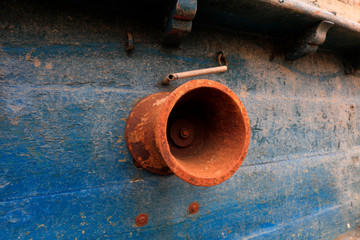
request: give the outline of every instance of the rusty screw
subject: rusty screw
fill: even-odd
[[[143,226],[147,224],[148,220],[148,215],[143,213],[139,214],[136,218],[136,220],[135,220],[137,225],[139,226]]]
[[[199,204],[196,202],[194,202],[190,204],[189,208],[189,212],[190,214],[194,214],[198,212],[199,208]]]
[[[182,128],[180,132],[181,137],[184,138],[188,138],[190,135],[190,133],[188,129],[186,128]]]

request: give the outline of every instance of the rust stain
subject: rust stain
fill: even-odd
[[[39,224],[37,228],[39,228],[37,229],[41,228],[46,226],[44,224],[40,224],[40,226]]]
[[[39,67],[41,65],[40,61],[36,58],[32,61],[34,61],[34,65],[35,67]]]
[[[48,63],[45,65],[46,70],[47,69],[52,69],[52,62]]]
[[[25,57],[26,60],[29,61],[31,60],[31,54],[29,53],[27,53]]]
[[[107,221],[109,224],[110,225],[114,227],[114,226],[118,224],[110,220],[112,217],[113,216],[109,216],[107,219]]]

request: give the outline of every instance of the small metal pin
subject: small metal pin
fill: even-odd
[[[127,32],[128,41],[127,42],[126,51],[129,53],[131,53],[132,49],[133,51],[135,47],[134,48],[134,43],[133,36],[132,32]]]
[[[223,52],[221,50],[218,54],[217,58],[219,63],[219,67],[208,68],[196,70],[170,74],[164,78],[163,77],[162,84],[163,85],[167,85],[171,82],[170,81],[192,77],[200,76],[202,75],[218,73],[225,72],[228,70],[228,63],[226,58]],[[222,66],[221,60],[225,63],[225,66]]]

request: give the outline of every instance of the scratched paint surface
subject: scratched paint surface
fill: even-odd
[[[330,53],[321,52],[293,62],[284,62],[280,55],[269,61],[274,44],[272,39],[225,31],[195,25],[192,33],[179,49],[165,49],[159,43],[159,28],[134,20],[123,19],[108,13],[94,14],[75,8],[57,8],[20,3],[5,2],[0,9],[0,123],[0,239],[117,239],[121,238],[150,239],[332,239],[359,226],[360,203],[360,73],[344,75],[341,59]],[[252,133],[249,151],[244,163],[233,177],[218,186],[208,188],[192,186],[174,176],[157,176],[134,167],[124,140],[124,131],[126,120],[131,110],[140,99],[151,93],[173,90],[186,80],[175,82],[166,87],[158,85],[164,75],[173,72],[216,66],[215,53],[221,49],[225,52],[230,63],[228,73],[205,76],[229,87],[238,95],[248,111]],[[130,28],[134,32],[135,50],[130,55],[125,52],[125,31]],[[135,217],[140,213],[148,213],[149,221],[145,227],[135,227]],[[195,201],[199,203],[200,211],[190,216],[187,211],[189,204]]]

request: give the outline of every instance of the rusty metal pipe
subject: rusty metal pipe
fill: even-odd
[[[153,173],[164,175],[174,173],[188,183],[199,186],[212,186],[222,183],[232,176],[241,165],[246,155],[249,146],[250,136],[250,123],[245,109],[239,98],[227,87],[219,83],[204,79],[190,81],[178,87],[172,92],[162,92],[149,95],[140,101],[131,112],[125,128],[125,137],[128,148],[133,157],[135,165]]]
[[[162,81],[162,85],[167,85],[172,81],[174,80],[187,78],[199,76],[209,74],[219,73],[226,72],[228,68],[226,67],[228,66],[220,66],[216,67],[208,68],[196,70],[170,74],[163,79]]]

